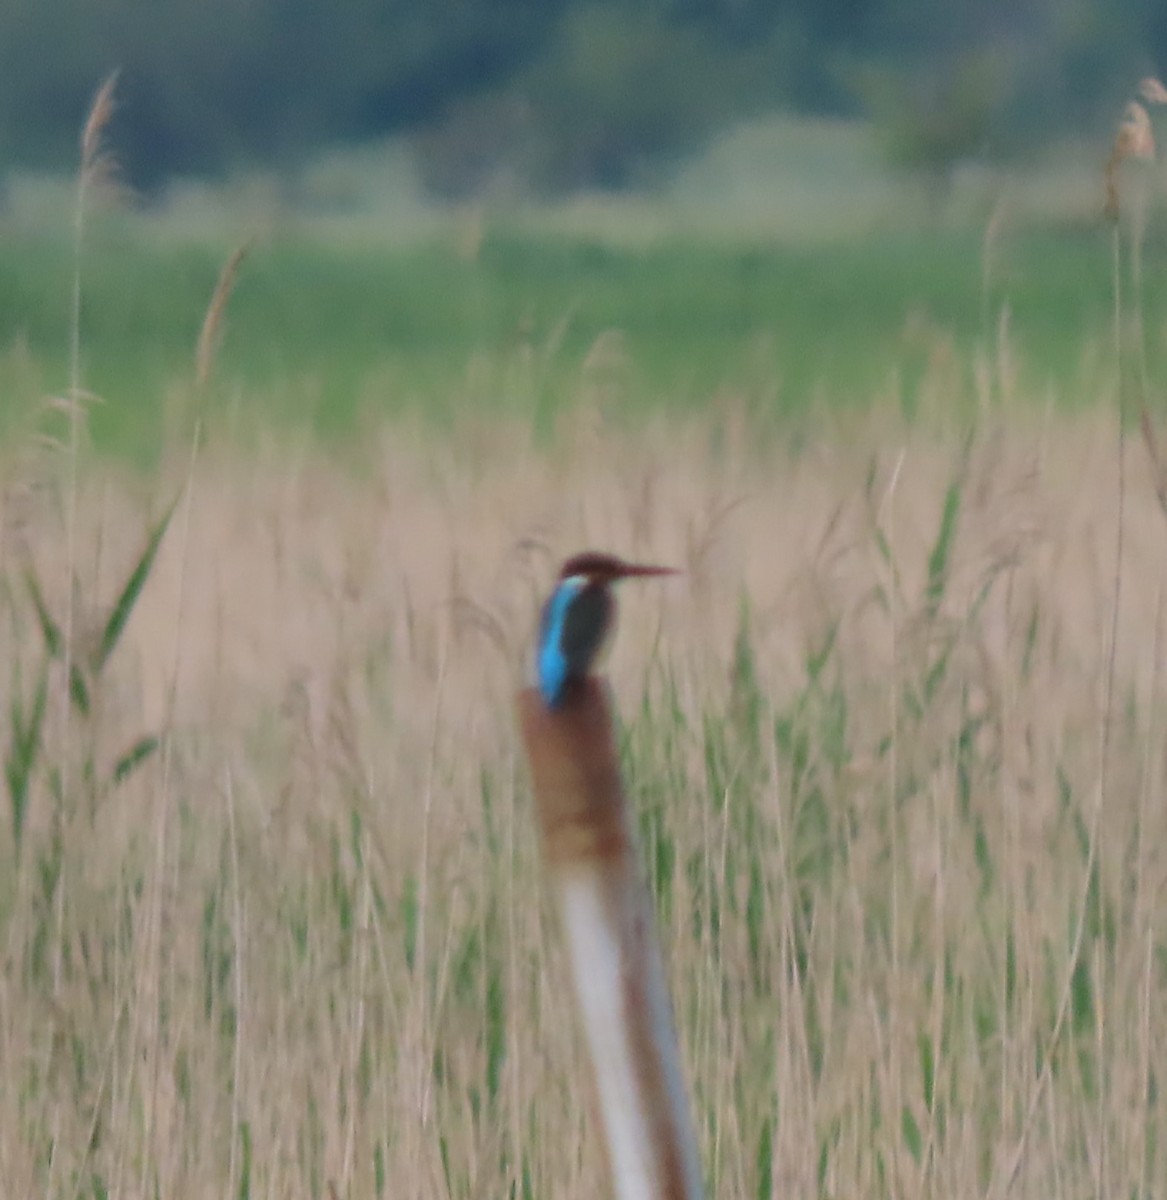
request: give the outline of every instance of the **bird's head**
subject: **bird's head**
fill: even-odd
[[[607,553],[587,552],[570,557],[562,566],[558,583],[544,606],[540,622],[536,667],[539,686],[546,703],[553,707],[562,702],[572,683],[586,676],[610,629],[615,611],[615,601],[609,585],[626,578],[671,575],[679,573],[674,568],[630,563]]]

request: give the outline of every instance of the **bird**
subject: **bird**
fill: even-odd
[[[573,684],[586,676],[613,625],[616,605],[611,585],[625,578],[673,575],[679,573],[675,568],[627,562],[611,554],[589,551],[569,557],[561,568],[556,586],[543,607],[539,627],[536,662],[538,688],[546,707],[559,707],[570,692]]]

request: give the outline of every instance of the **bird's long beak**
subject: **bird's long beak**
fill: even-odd
[[[646,564],[632,564],[626,563],[621,565],[615,577],[619,579],[635,577],[665,576],[682,574],[679,569],[670,567]]]

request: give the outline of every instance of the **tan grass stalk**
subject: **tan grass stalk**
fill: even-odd
[[[85,122],[80,141],[82,169],[81,182],[89,187],[100,180],[103,173],[113,165],[105,150],[102,141],[103,134],[116,108],[114,96],[119,73],[116,69],[103,82],[96,93]]]
[[[1130,254],[1132,283],[1135,300],[1134,318],[1136,323],[1138,381],[1140,390],[1139,407],[1140,431],[1151,462],[1155,491],[1162,511],[1167,517],[1167,464],[1161,452],[1148,405],[1148,398],[1150,390],[1143,319],[1142,252],[1147,220],[1145,199],[1138,213]],[[1142,81],[1139,88],[1140,95],[1148,104],[1159,105],[1167,104],[1167,90],[1157,78],[1149,77]],[[1115,158],[1122,135],[1121,127],[1111,158]],[[1152,138],[1146,158],[1154,159],[1154,144]],[[1115,199],[1115,215],[1117,215],[1117,199]],[[1143,112],[1149,128],[1149,119]],[[1111,170],[1108,164],[1108,178]]]
[[[247,1022],[244,1004],[247,993],[242,965],[246,960],[246,945],[240,877],[239,852],[234,785],[232,773],[229,768],[224,771],[223,781],[229,848],[232,918],[236,967],[234,975],[236,1021],[232,1065],[230,1146],[227,1178],[232,1192],[238,1193],[239,1146],[241,1134],[240,1105],[244,1085],[243,1052]]]
[[[113,161],[104,151],[102,138],[115,109],[114,97],[118,75],[116,71],[108,76],[97,91],[82,130],[74,216],[74,264],[70,318],[69,383],[66,401],[69,433],[67,441],[66,550],[66,589],[64,627],[64,679],[70,680],[73,661],[76,619],[74,578],[77,552],[78,467],[84,405],[90,398],[83,392],[81,374],[81,335],[82,263],[86,215],[90,193],[101,181],[113,176]],[[71,712],[69,688],[62,688],[61,714],[64,745],[68,747]],[[66,753],[62,769],[68,771],[68,757]],[[66,776],[61,790],[68,792]]]
[[[1071,1008],[1074,982],[1086,945],[1085,936],[1090,898],[1097,863],[1100,830],[1109,795],[1109,788],[1125,540],[1126,487],[1125,432],[1129,370],[1124,320],[1122,254],[1117,169],[1128,158],[1153,159],[1155,151],[1148,114],[1140,104],[1131,101],[1117,134],[1105,171],[1108,216],[1112,219],[1111,244],[1113,323],[1113,345],[1117,375],[1116,448],[1116,478],[1114,551],[1109,628],[1101,653],[1105,663],[1103,699],[1099,727],[1099,767],[1071,948],[1055,1021],[1044,1054],[1044,1060],[1002,1190],[1002,1197],[1007,1199],[1019,1176],[1040,1102],[1049,1085],[1056,1056]],[[1099,1104],[1104,1102],[1099,1088]]]
[[[195,386],[200,393],[209,383],[215,364],[224,326],[227,306],[234,289],[240,269],[250,250],[250,243],[243,243],[234,250],[222,267],[204,317],[197,344],[195,359]]]
[[[1140,82],[1139,93],[1145,102],[1157,105],[1167,104],[1167,89],[1157,77],[1147,77]]]
[[[1137,160],[1149,161],[1155,158],[1155,143],[1149,116],[1144,106],[1136,101],[1128,103],[1123,119],[1117,129],[1104,171],[1104,180],[1106,197],[1105,214],[1108,220],[1117,221],[1121,209],[1119,189],[1120,170],[1126,161]]]

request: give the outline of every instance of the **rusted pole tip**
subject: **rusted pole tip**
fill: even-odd
[[[519,722],[528,757],[540,830],[547,862],[554,864],[608,860],[628,852],[630,845],[626,808],[615,741],[612,710],[606,684],[590,676],[573,685],[560,704],[549,708],[536,688],[525,688],[517,697]]]

